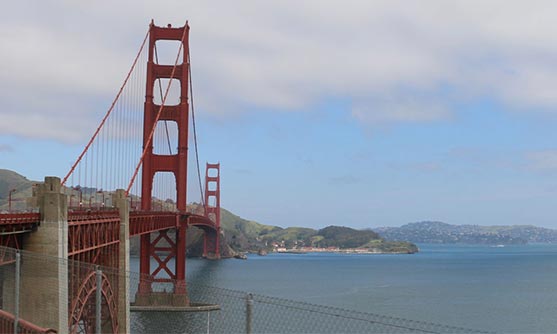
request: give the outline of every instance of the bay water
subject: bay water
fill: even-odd
[[[557,333],[557,245],[516,245],[501,247],[481,245],[436,245],[420,244],[420,253],[405,255],[338,254],[332,253],[285,254],[272,253],[266,256],[249,255],[247,260],[228,259],[217,261],[191,258],[187,260],[187,278],[188,282],[331,306],[364,312],[476,329],[507,333]],[[132,271],[138,271],[138,258],[131,258]]]

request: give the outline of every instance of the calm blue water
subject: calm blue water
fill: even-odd
[[[220,287],[241,290],[261,294],[399,317],[501,332],[557,332],[557,245],[524,245],[496,248],[487,246],[449,245],[419,245],[422,252],[412,255],[274,254],[263,257],[253,255],[246,261],[232,259],[219,261],[208,261],[201,259],[187,259],[188,281]],[[137,264],[137,259],[132,259],[132,270]]]

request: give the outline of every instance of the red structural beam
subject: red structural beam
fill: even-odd
[[[188,219],[187,224],[193,226],[199,226],[201,225],[215,228],[215,223],[210,219],[201,215],[189,214],[182,214],[175,212],[136,211],[130,213],[130,235],[133,236],[177,227],[176,217],[180,215],[180,220]],[[119,222],[119,215],[118,211],[76,211],[68,213],[68,225],[72,227],[90,225],[96,225],[111,222]],[[17,213],[15,214],[0,214],[0,228],[14,225],[19,226],[26,226],[40,223],[40,213]]]
[[[57,333],[57,331],[53,329],[45,328],[40,327],[27,321],[23,319],[19,319],[18,325],[18,334],[34,334],[53,333]],[[0,333],[12,333],[13,331],[15,316],[12,314],[3,310],[0,310]]]
[[[100,219],[111,218],[119,218],[119,213],[117,210],[107,211],[106,210],[98,211],[86,210],[88,211],[72,211],[68,212],[68,223],[75,222],[82,222]]]
[[[21,248],[21,237],[23,233],[31,232],[36,229],[40,222],[40,213],[16,213],[14,214],[0,214],[0,244],[1,246],[19,249]],[[6,258],[0,253],[0,265],[13,262],[10,259],[6,260]]]
[[[112,218],[107,218],[95,219],[84,221],[73,221],[68,224],[68,255],[71,256],[120,243],[119,242],[119,231],[120,221],[119,217],[114,217]]]
[[[0,226],[10,225],[33,224],[38,224],[40,221],[40,213],[9,213],[7,214],[0,214]]]
[[[119,243],[119,229],[120,219],[118,211],[106,211],[76,211],[68,213],[68,255],[73,256]],[[141,235],[176,228],[183,224],[203,228],[216,229],[215,223],[207,217],[193,214],[183,214],[176,212],[135,211],[130,213],[129,221],[130,227],[130,236]],[[19,230],[29,229],[39,224],[41,216],[37,213],[20,213],[16,214],[0,214],[0,230],[9,233]]]
[[[157,231],[165,230],[177,227],[177,220],[180,214],[171,212],[155,212],[150,211],[146,212],[132,212],[129,217],[130,223],[130,236],[140,235],[147,234]]]
[[[208,217],[207,217],[199,215],[190,214],[192,215],[187,215],[187,225],[189,226],[204,227],[208,227],[216,230],[216,226],[215,222]]]

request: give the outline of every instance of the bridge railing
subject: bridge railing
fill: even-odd
[[[35,325],[25,320],[20,319],[17,333],[22,334],[38,334],[57,333],[57,331],[53,329],[43,328]],[[0,310],[0,333],[14,333],[15,316],[12,314],[2,310]]]
[[[16,225],[27,224],[38,223],[40,220],[40,213],[2,213],[0,216],[0,225]]]
[[[68,211],[68,222],[85,222],[93,220],[105,219],[110,218],[119,218],[119,214],[117,209],[107,209],[103,210],[90,210]]]

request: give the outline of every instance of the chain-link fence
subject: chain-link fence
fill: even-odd
[[[67,262],[58,258],[43,256],[28,252],[18,252],[13,248],[0,247],[0,309],[0,333],[55,333],[59,323],[67,323],[68,316],[67,312],[58,312],[61,306],[62,311],[67,311],[68,292],[67,279]]]
[[[58,332],[83,333],[116,333],[126,331],[121,320],[130,316],[129,331],[137,334],[158,333],[385,333],[482,333],[481,331],[385,316],[296,301],[191,283],[187,285],[189,305],[166,308],[133,308],[131,314],[126,315],[123,305],[135,303],[139,285],[147,279],[137,273],[123,272],[113,268],[105,268],[89,264],[0,247],[0,333],[54,333]],[[152,292],[172,295],[177,282],[169,279],[164,282],[148,283]],[[129,294],[124,293],[127,285]]]
[[[92,264],[59,258],[26,251],[17,251],[11,248],[0,247],[0,333],[118,333],[119,312],[119,282],[126,279],[117,269],[100,267]],[[101,251],[98,256],[104,256]]]
[[[197,284],[188,283],[188,292],[191,307],[189,311],[163,312],[143,311],[131,312],[131,333],[138,333],[254,333],[487,333],[482,331],[466,328],[456,327],[348,310],[340,308],[313,304],[233,290]],[[142,276],[136,273],[130,273],[131,298],[132,302]],[[172,283],[151,284],[153,291],[160,292],[172,292]]]

